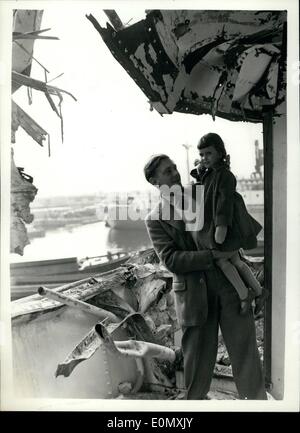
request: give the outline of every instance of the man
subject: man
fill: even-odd
[[[178,321],[183,330],[182,345],[184,360],[184,375],[187,399],[205,399],[210,388],[218,347],[218,331],[219,325],[231,360],[234,379],[241,399],[267,399],[256,340],[255,325],[251,310],[244,316],[240,315],[240,302],[237,293],[223,274],[214,264],[214,260],[218,258],[218,252],[202,249],[197,237],[197,232],[186,230],[186,219],[183,211],[179,220],[178,200],[163,192],[159,203],[146,218],[146,225],[155,250],[162,262],[173,274],[173,287]],[[177,190],[183,191],[180,175],[174,162],[165,154],[152,156],[144,168],[145,179],[159,189],[166,191],[177,186]]]

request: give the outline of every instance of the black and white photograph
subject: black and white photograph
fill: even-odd
[[[299,294],[300,157],[299,130],[299,8],[298,1],[192,2],[36,1],[0,1],[1,175],[1,410],[6,411],[182,411],[286,411],[299,412],[300,299]],[[116,418],[109,427],[126,427]],[[188,417],[183,419],[186,429],[190,428]]]

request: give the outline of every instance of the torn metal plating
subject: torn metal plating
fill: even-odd
[[[41,146],[43,146],[43,142],[48,134],[45,130],[20,107],[12,99],[12,115],[11,142],[15,144],[16,140],[15,135],[18,128],[20,125],[24,129],[26,133],[32,137],[34,141],[35,141]]]
[[[28,224],[32,222],[34,217],[30,210],[30,203],[33,201],[38,190],[32,183],[32,178],[24,173],[23,173],[22,169],[18,169],[15,165],[13,157],[13,149],[11,155],[11,191],[10,212],[11,216],[10,221],[10,252],[20,254],[18,255],[23,255],[24,248],[29,242],[25,224]]]
[[[147,12],[146,18],[130,26],[117,31],[108,24],[103,29],[92,15],[87,16],[101,36],[113,55],[146,95],[151,107],[155,108],[161,115],[176,111],[195,114],[209,114],[233,120],[243,120],[258,122],[262,120],[262,114],[265,106],[272,106],[275,110],[285,97],[286,27],[286,11],[234,11],[152,10]]]
[[[18,9],[13,11],[12,58],[12,77],[11,84],[13,93],[18,90],[21,86],[26,86],[28,90],[29,105],[32,103],[32,89],[42,91],[47,99],[51,107],[60,119],[61,127],[61,136],[63,142],[63,120],[62,111],[63,93],[68,94],[76,101],[76,98],[70,93],[66,91],[48,84],[47,75],[48,69],[44,66],[33,56],[34,42],[37,39],[47,39],[54,40],[59,38],[52,36],[40,36],[40,34],[45,32],[50,29],[40,29],[43,14],[43,10],[26,10]],[[29,204],[33,199],[37,189],[31,185],[14,186],[15,183],[24,183],[24,179],[20,179],[16,168],[13,163],[12,168],[11,213],[11,252],[23,255],[23,251],[25,246],[30,243],[28,239],[26,227],[24,223],[31,223],[33,218],[29,219],[20,218],[19,213],[20,203],[22,203],[21,208],[29,212]],[[50,135],[20,107],[12,100],[11,142],[16,143],[16,131],[20,125],[39,145],[43,146],[43,142],[46,136],[48,136],[48,154],[50,157]],[[41,81],[30,77],[32,61],[36,61],[44,71],[45,77],[45,81]],[[58,97],[57,107],[51,95]]]

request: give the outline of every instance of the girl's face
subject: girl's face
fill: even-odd
[[[222,158],[222,154],[216,150],[213,146],[209,146],[202,149],[200,149],[199,154],[201,159],[201,163],[203,163],[204,167],[208,168],[212,168],[219,164]]]

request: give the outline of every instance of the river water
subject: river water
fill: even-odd
[[[24,248],[24,255],[10,254],[10,263],[74,257],[81,258],[101,255],[105,255],[108,251],[112,252],[123,251],[133,251],[145,249],[151,247],[151,242],[146,230],[119,230],[106,227],[104,221],[100,221],[95,223],[82,225],[75,227],[64,227],[46,231],[45,237],[30,239],[31,243]],[[251,215],[263,225],[263,220],[264,216],[263,207],[249,209]],[[263,240],[264,235],[262,230],[258,237],[259,240]]]
[[[16,254],[10,254],[10,263],[73,257],[81,258],[107,254],[107,251],[113,252],[120,251],[132,251],[145,249],[150,247],[151,243],[146,230],[116,230],[105,226],[105,221],[68,228],[67,227],[46,231],[46,237],[32,239],[30,244],[25,247],[23,257]]]

